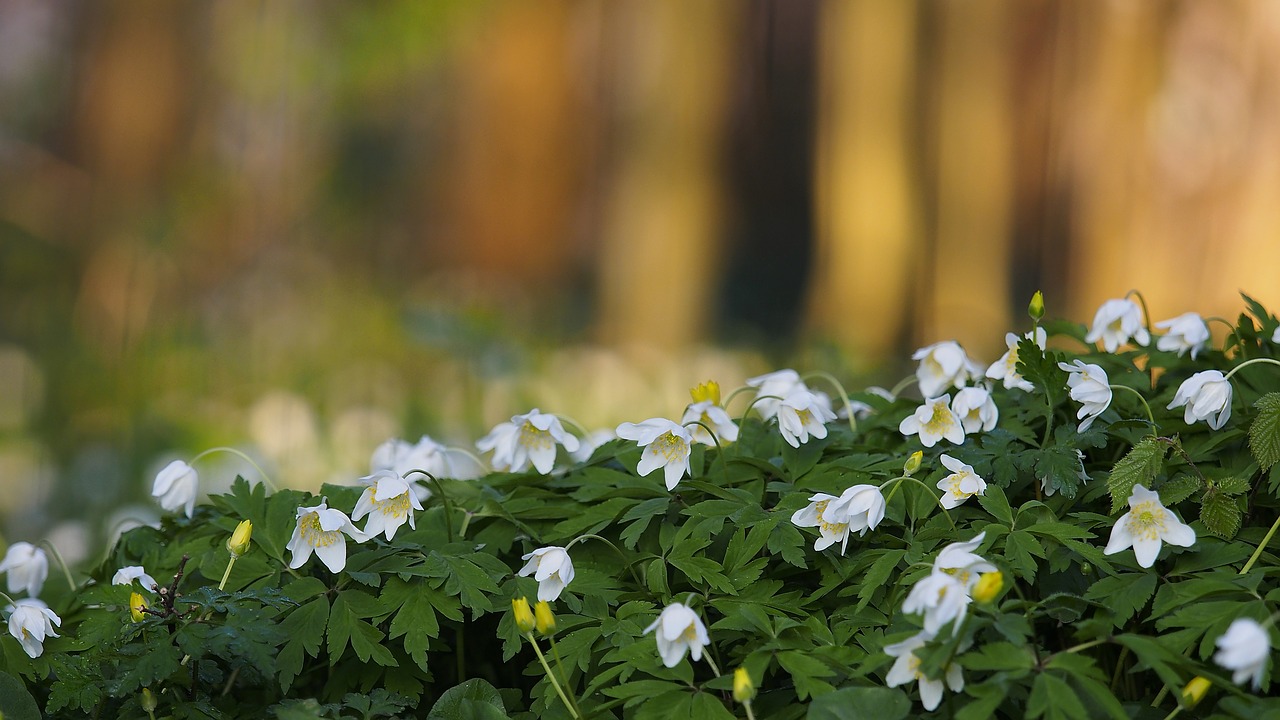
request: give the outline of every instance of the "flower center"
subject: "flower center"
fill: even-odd
[[[689,643],[696,642],[698,638],[696,628],[694,624],[690,623],[681,635],[681,640]]]
[[[805,426],[809,425],[812,417],[811,411],[807,409],[797,410],[796,413],[801,425]]]
[[[944,403],[938,402],[933,405],[933,411],[929,420],[925,423],[924,428],[930,432],[936,434],[941,434],[954,423],[954,416]]]
[[[409,494],[408,490],[386,500],[379,500],[376,496],[376,489],[372,498],[376,511],[386,515],[397,517],[402,517],[408,514],[410,506]]]
[[[326,547],[333,544],[336,540],[336,536],[340,534],[339,531],[324,531],[321,526],[318,513],[313,512],[306,515],[300,522],[303,540],[313,547]]]
[[[518,442],[523,446],[533,450],[550,448],[554,444],[554,440],[549,432],[545,430],[540,430],[531,423],[527,421],[521,426],[520,434]]]
[[[654,451],[665,459],[667,463],[676,462],[683,458],[688,452],[688,445],[683,439],[676,437],[672,432],[667,432],[655,440],[652,445]]]
[[[1148,500],[1138,504],[1130,513],[1126,528],[1133,537],[1148,540],[1156,540],[1167,531],[1168,512],[1156,502]]]
[[[912,674],[914,678],[918,680],[924,678],[923,674],[919,669],[922,663],[918,657],[913,653],[908,656],[907,667],[908,671]]]

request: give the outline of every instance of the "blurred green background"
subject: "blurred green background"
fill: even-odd
[[[681,412],[689,386],[712,377],[731,389],[745,377],[786,364],[834,371],[857,384],[898,380],[913,347],[955,337],[985,363],[997,358],[1035,288],[1045,289],[1050,314],[1088,321],[1099,302],[1140,287],[1157,321],[1190,310],[1235,316],[1240,289],[1280,306],[1275,270],[1280,259],[1280,3],[1088,0],[588,1],[183,2],[168,0],[0,0],[0,529],[9,540],[51,537],[74,561],[126,517],[155,517],[146,491],[163,463],[219,444],[243,448],[284,483],[309,488],[362,475],[375,446],[392,435],[469,445],[495,423],[533,406],[573,416],[589,428]],[[220,455],[197,465],[212,491],[249,467]]]

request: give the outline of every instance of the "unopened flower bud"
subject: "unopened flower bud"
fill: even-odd
[[[556,620],[548,602],[544,601],[538,601],[534,607],[534,611],[537,631],[543,635],[548,635],[556,628]]]
[[[710,400],[716,405],[720,405],[721,396],[720,387],[717,381],[710,380],[696,386],[689,391],[694,403],[704,402]]]
[[[536,623],[533,612],[527,598],[523,596],[512,600],[512,605],[515,623],[522,633],[528,633],[535,629]]]
[[[149,688],[143,688],[141,692],[141,698],[140,702],[142,709],[146,712],[151,713],[155,711],[158,705],[158,702],[155,696],[150,690]]]
[[[904,464],[903,469],[904,475],[909,476],[913,475],[917,471],[918,471],[922,463],[923,451],[916,451],[910,456]]]
[[[250,542],[252,534],[252,522],[247,519],[239,523],[227,543],[227,548],[233,558],[238,558],[247,553],[250,547]]]
[[[1034,294],[1028,306],[1028,312],[1033,321],[1039,322],[1043,318],[1045,313],[1044,300],[1042,292],[1038,290]]]
[[[140,593],[134,592],[130,594],[130,611],[131,617],[134,622],[142,622],[145,617],[143,610],[148,607],[146,600]]]
[[[981,574],[972,592],[972,597],[976,602],[984,604],[992,602],[999,594],[1003,587],[1003,575],[999,570]]]
[[[1193,708],[1202,700],[1211,686],[1211,682],[1207,679],[1200,676],[1196,676],[1186,684],[1181,693],[1184,703],[1187,708]]]
[[[748,672],[745,667],[739,667],[734,671],[733,686],[733,696],[735,700],[740,703],[746,703],[751,701],[755,696],[756,690]]]

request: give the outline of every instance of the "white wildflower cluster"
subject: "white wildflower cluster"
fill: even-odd
[[[0,565],[0,573],[7,574],[7,589],[10,594],[25,592],[28,597],[15,600],[4,608],[9,615],[8,626],[10,634],[17,639],[28,656],[34,659],[42,655],[45,638],[58,637],[53,628],[61,625],[61,619],[38,597],[48,576],[48,556],[44,550],[28,542],[15,542],[8,548]]]
[[[814,494],[809,498],[810,504],[794,513],[791,518],[792,523],[800,527],[818,527],[820,534],[815,542],[814,551],[821,551],[839,542],[842,556],[845,551],[850,533],[856,531],[861,537],[874,528],[885,518],[886,502],[879,488],[873,485],[860,484],[848,488],[839,497],[823,493]]]
[[[999,418],[999,412],[991,393],[990,380],[1002,379],[1007,387],[1030,387],[1016,372],[1016,336],[1010,335],[1008,353],[984,372],[981,366],[970,358],[956,341],[944,341],[916,350],[911,359],[920,361],[916,371],[916,380],[924,401],[914,412],[900,422],[899,431],[905,436],[917,435],[923,447],[931,448],[943,439],[958,446],[964,442],[966,435],[994,430]],[[949,392],[953,389],[957,391],[954,400]]]

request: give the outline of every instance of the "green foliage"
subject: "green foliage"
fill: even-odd
[[[1261,397],[1254,404],[1259,412],[1249,430],[1249,441],[1250,447],[1260,467],[1265,470],[1280,462],[1280,393],[1272,392]]]
[[[1108,487],[1112,497],[1111,513],[1115,513],[1125,507],[1135,485],[1140,484],[1150,489],[1154,486],[1154,481],[1162,469],[1168,446],[1154,437],[1144,437],[1113,467],[1108,480]]]

